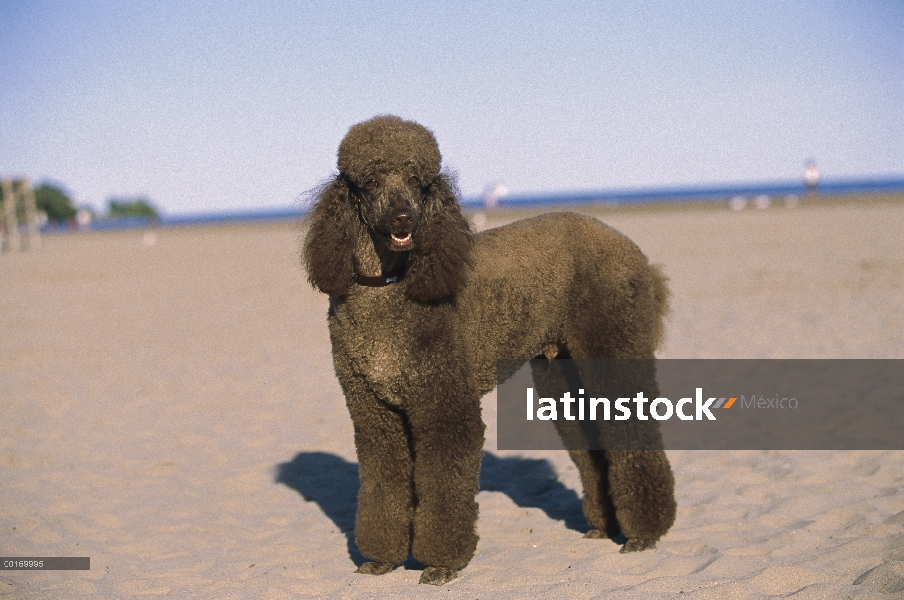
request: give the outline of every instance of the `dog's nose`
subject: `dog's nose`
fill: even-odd
[[[413,214],[407,209],[393,211],[391,223],[394,230],[408,230],[413,226],[414,220]]]

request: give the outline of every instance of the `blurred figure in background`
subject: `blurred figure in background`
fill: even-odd
[[[817,190],[821,177],[820,171],[814,160],[811,158],[805,162],[804,179],[808,199],[814,199],[817,195]]]

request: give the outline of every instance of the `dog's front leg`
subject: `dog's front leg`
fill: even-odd
[[[364,564],[357,570],[361,573],[379,575],[387,572],[407,558],[409,550],[413,510],[412,465],[408,426],[404,417],[399,411],[382,402],[357,378],[345,378],[343,385],[354,428],[355,443],[359,464],[360,484],[355,531],[356,543],[362,555],[373,561]]]
[[[427,566],[419,582],[441,585],[454,578],[458,570],[466,566],[474,554],[478,538],[475,528],[479,509],[475,499],[479,486],[479,476],[484,438],[484,424],[481,418],[479,398],[474,390],[464,388],[461,379],[444,385],[435,382],[431,387],[432,397],[419,399],[409,412],[414,448],[414,482],[417,501],[414,522],[413,556]]]

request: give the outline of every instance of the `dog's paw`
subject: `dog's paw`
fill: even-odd
[[[419,582],[421,584],[429,584],[439,586],[449,582],[457,577],[457,570],[440,567],[431,567],[426,568],[423,572]]]
[[[626,553],[656,548],[657,540],[651,540],[629,539],[620,551],[620,553]]]
[[[393,563],[381,562],[364,562],[354,573],[373,575],[382,575],[391,571],[394,567]]]
[[[587,539],[600,539],[605,536],[597,529],[591,529],[585,533],[584,538]]]

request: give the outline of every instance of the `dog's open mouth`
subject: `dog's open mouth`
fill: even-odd
[[[394,234],[390,234],[390,242],[394,247],[399,248],[405,248],[409,247],[412,243],[412,237],[410,233],[409,233],[403,237],[399,237]]]

